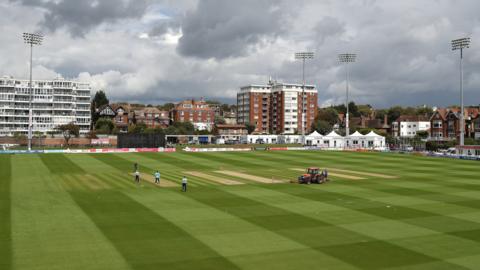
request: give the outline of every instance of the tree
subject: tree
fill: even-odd
[[[102,90],[98,90],[100,91],[97,91],[93,99],[93,103],[95,104],[95,108],[98,108],[104,105],[105,105],[109,104],[109,100],[106,95],[106,93]]]
[[[360,113],[356,104],[353,101],[348,104],[349,112],[349,114],[354,117],[360,117]]]
[[[314,122],[313,127],[316,131],[324,135],[328,134],[329,133],[333,130],[333,126],[328,122],[324,120],[318,120]]]
[[[164,104],[156,107],[158,108],[158,109],[166,111],[169,111],[175,107],[175,104],[173,103],[166,103]]]
[[[389,109],[387,114],[388,116],[388,123],[391,123],[397,120],[399,116],[403,114],[404,110],[401,106],[394,106]]]
[[[418,131],[415,136],[416,137],[420,139],[427,139],[429,135],[428,131]]]
[[[382,121],[384,120],[384,116],[388,114],[388,110],[386,109],[379,109],[377,110],[376,111],[375,118],[378,119],[382,120]],[[388,116],[387,117],[388,119]]]
[[[322,108],[318,110],[318,114],[317,115],[316,120],[322,120],[327,122],[332,126],[338,122],[338,114],[336,110],[334,108],[330,107],[328,108]]]
[[[109,101],[107,97],[105,92],[102,90],[100,90],[96,92],[91,104],[91,117],[92,117],[91,121],[92,127],[95,127],[96,122],[98,119],[97,109],[102,106],[105,105],[109,104]]]
[[[144,133],[147,128],[147,127],[145,123],[139,123],[135,124],[130,124],[128,127],[128,133],[138,134],[140,133]]]
[[[97,134],[112,134],[113,130],[115,129],[115,125],[111,119],[103,117],[103,118],[98,119],[96,123],[95,124],[95,130]]]
[[[255,131],[256,127],[256,126],[250,123],[248,123],[245,125],[247,130],[248,134],[251,134]]]
[[[174,129],[175,127],[177,131],[177,134],[186,135],[192,135],[195,133],[195,129],[194,125],[190,122],[175,122],[173,125]]]
[[[368,104],[364,105],[359,105],[357,106],[359,115],[361,115],[367,117],[371,115],[372,111],[372,106]]]
[[[420,106],[422,107],[417,107],[416,110],[416,114],[419,115],[427,115],[425,116],[430,117],[433,113],[433,109],[431,107],[425,106]]]
[[[64,137],[65,141],[65,143],[68,147],[69,143],[69,142],[72,136],[78,137],[80,129],[78,125],[75,125],[72,121],[71,123],[63,125],[58,126],[56,129],[61,132]]]
[[[214,119],[215,124],[225,124],[226,122],[224,118],[225,117],[219,116],[215,116],[215,121]]]
[[[341,104],[339,105],[333,106],[332,108],[336,110],[338,114],[339,113],[346,114],[346,108],[345,104]]]

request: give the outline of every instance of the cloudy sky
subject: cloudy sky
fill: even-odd
[[[441,106],[459,104],[459,54],[451,51],[450,39],[471,36],[472,45],[465,53],[465,92],[467,104],[480,104],[480,0],[342,0],[276,0],[61,0],[0,0],[0,75],[28,78],[28,49],[22,39],[21,32],[42,32],[45,36],[44,44],[34,50],[34,78],[53,78],[58,76],[89,81],[95,90],[104,88],[111,100],[150,103],[161,103],[201,97],[233,103],[239,86],[266,83],[270,76],[278,81],[301,83],[301,64],[292,57],[296,51],[315,51],[315,59],[307,63],[306,82],[315,84],[319,92],[319,104],[324,106],[344,102],[345,82],[345,70],[338,62],[338,53],[349,52],[358,54],[357,62],[351,66],[352,99],[358,103],[368,103],[378,107],[425,104]]]

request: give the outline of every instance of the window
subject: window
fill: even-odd
[[[433,128],[442,128],[442,121],[438,120],[437,120],[433,122]]]

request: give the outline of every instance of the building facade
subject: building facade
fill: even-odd
[[[175,105],[171,112],[171,117],[174,122],[191,122],[197,130],[212,130],[215,119],[215,112],[204,100],[196,101],[192,99],[183,101]]]
[[[311,131],[313,123],[318,111],[318,94],[314,85],[306,85],[304,90],[302,84],[296,84],[274,83],[272,86],[272,90],[271,121],[272,133],[277,134],[301,134],[303,129],[307,134]]]
[[[434,113],[430,119],[431,124],[430,137],[431,140],[441,141],[445,141],[459,139],[460,133],[460,118],[461,110],[457,108],[447,108],[443,109],[437,109]],[[475,138],[476,133],[476,129],[475,124],[480,113],[480,108],[474,107],[469,107],[464,110],[463,114],[465,122],[465,126],[464,128],[465,134],[465,138]]]
[[[238,124],[251,124],[255,126],[255,133],[260,134],[293,134],[302,132],[303,127],[305,127],[305,132],[310,132],[317,112],[318,106],[317,101],[318,97],[318,93],[314,85],[306,85],[304,90],[301,84],[295,84],[279,83],[271,81],[268,85],[251,85],[242,87],[237,95],[237,120]]]
[[[80,133],[85,134],[89,132],[91,123],[90,98],[91,87],[88,83],[59,79],[53,80],[35,80],[32,84],[32,114],[33,132],[40,132],[44,134],[48,132],[53,132],[57,126],[70,123],[74,123],[80,127]],[[0,136],[11,136],[16,133],[24,134],[28,134],[29,117],[29,100],[30,96],[29,81],[16,79],[9,77],[0,78]]]
[[[235,124],[218,124],[216,125],[215,126],[215,135],[217,135],[219,139],[220,138],[226,141],[240,141],[241,136],[248,135],[247,129],[246,129],[245,125]]]
[[[141,109],[132,111],[132,115],[130,121],[136,124],[143,123],[149,128],[167,128],[170,123],[169,112],[160,110],[154,107],[148,107]]]
[[[249,85],[241,88],[239,93],[237,93],[237,124],[251,124],[255,126],[254,133],[268,134],[270,131],[270,111],[271,89],[271,85]]]
[[[412,138],[416,136],[419,131],[426,131],[430,134],[431,128],[430,130],[431,124],[430,120],[426,116],[411,115],[401,115],[397,120],[392,123],[392,136],[397,137]]]

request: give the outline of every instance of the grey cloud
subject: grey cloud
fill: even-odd
[[[183,35],[179,42],[178,50],[182,55],[203,58],[215,58],[220,59],[246,55],[250,48],[265,39],[272,39],[287,30],[285,25],[289,20],[288,14],[290,10],[280,1],[256,0],[238,1],[206,0],[199,2],[196,9],[186,14],[182,25]]]
[[[313,29],[313,32],[317,41],[317,46],[322,45],[323,45],[325,40],[330,37],[338,37],[345,32],[345,23],[340,22],[338,19],[328,16],[326,16],[321,19]]]
[[[41,27],[48,29],[46,30],[54,31],[60,28],[64,27],[68,29],[72,36],[83,36],[93,28],[105,22],[112,23],[120,19],[139,18],[145,13],[147,6],[147,0],[67,0],[55,1],[33,0],[10,0],[20,2],[25,5],[39,7],[45,10],[43,21],[41,23]]]
[[[269,75],[286,82],[301,82],[301,62],[293,60],[293,53],[300,50],[313,50],[316,58],[306,63],[306,82],[316,84],[319,91],[319,104],[344,102],[345,92],[345,74],[337,59],[337,53],[349,52],[358,53],[357,62],[351,66],[351,99],[358,103],[369,103],[377,107],[385,107],[397,104],[408,105],[428,104],[442,106],[458,103],[458,54],[451,51],[449,40],[467,35],[472,37],[472,46],[465,53],[465,95],[467,104],[480,104],[480,28],[479,17],[480,1],[466,0],[457,3],[449,0],[424,0],[421,4],[416,0],[392,1],[325,1],[307,0],[295,1],[217,1],[209,0],[197,2],[185,0],[181,5],[178,1],[145,0],[147,6],[143,17],[141,10],[125,16],[126,6],[144,2],[115,0],[120,9],[99,20],[99,13],[87,5],[70,1],[16,0],[17,4],[0,0],[0,9],[6,8],[7,12],[0,16],[0,43],[4,45],[0,51],[0,76],[4,74],[25,77],[28,72],[28,51],[21,38],[21,32],[36,25],[51,22],[58,30],[48,34],[43,45],[34,50],[34,76],[40,76],[44,67],[43,75],[59,73],[66,77],[75,77],[77,73],[87,72],[91,75],[80,78],[106,89],[112,100],[137,101],[152,103],[196,97],[214,98],[234,103],[236,91],[244,84],[267,82]],[[68,5],[75,10],[76,5],[92,22],[85,22],[75,17],[71,18],[63,10]],[[174,41],[165,42],[162,38],[138,38],[146,32],[151,36],[173,36],[183,32],[183,37],[178,44]],[[64,34],[64,30],[76,29],[85,38],[79,39]],[[110,27],[95,27],[107,22]],[[105,5],[112,5],[115,1],[107,0]],[[160,19],[145,20],[154,15]]]

